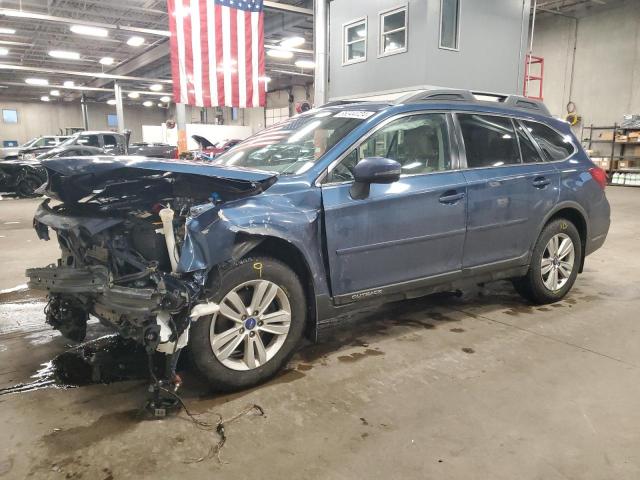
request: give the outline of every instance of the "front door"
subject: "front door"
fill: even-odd
[[[378,127],[339,163],[328,175],[322,187],[323,204],[332,293],[334,297],[345,296],[354,300],[364,297],[386,293],[383,287],[430,277],[455,273],[460,270],[465,236],[466,210],[466,184],[463,174],[454,170],[457,159],[451,152],[450,135],[452,125],[450,115],[442,113],[409,114],[387,121]],[[359,160],[373,156],[392,158],[402,165],[402,175],[399,181],[389,185],[373,184],[368,197],[358,201],[351,197],[352,169]]]
[[[538,150],[520,124],[507,117],[473,114],[456,114],[465,146],[467,169],[463,171],[468,183],[468,210],[467,233],[464,250],[463,268],[467,268],[502,262],[525,263],[533,243],[536,239],[539,226],[558,198],[560,176],[553,164],[544,162]]]

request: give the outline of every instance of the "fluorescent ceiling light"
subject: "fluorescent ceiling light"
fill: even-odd
[[[73,81],[65,81],[63,84],[64,87],[71,88],[75,86],[75,82]]]
[[[283,39],[280,43],[280,45],[284,47],[293,48],[302,46],[305,42],[305,38],[298,36],[293,36],[295,37],[290,37]]]
[[[45,102],[49,102],[50,100],[49,96],[45,96],[47,95],[40,97],[41,101]]]
[[[169,96],[162,96],[161,98],[160,96],[160,101],[163,102],[167,103],[171,101],[171,97]]]
[[[132,99],[136,99],[140,97],[140,94],[137,92],[130,92],[129,94],[128,92],[128,97]]]
[[[59,97],[60,95],[60,91],[56,89],[55,90],[51,90],[50,93],[51,96]]]
[[[114,99],[109,99],[108,101],[107,99],[107,104],[112,105],[116,105],[116,100]]]
[[[287,59],[289,59],[293,57],[293,52],[285,50],[274,49],[271,49],[267,50],[267,55],[274,58]]]
[[[111,57],[104,57],[99,60],[100,65],[101,64],[107,66],[111,65],[114,63],[114,59]]]
[[[153,102],[148,100],[148,101],[143,102],[143,104],[145,107],[149,107],[153,106]]]
[[[49,56],[56,58],[65,59],[78,60],[80,59],[80,55],[78,52],[59,50],[52,50],[48,52]]]
[[[49,83],[47,79],[33,78],[27,78],[24,82],[31,85],[46,86],[49,84]]]
[[[4,56],[8,55],[9,51],[7,48],[0,47],[0,56]]]
[[[134,47],[138,47],[144,44],[145,42],[144,38],[139,36],[132,36],[127,40],[127,44]]]
[[[150,90],[155,92],[162,91],[163,87],[161,84],[152,84],[149,88]]]
[[[295,65],[300,68],[312,69],[315,68],[315,62],[308,60],[299,60],[295,62]]]
[[[15,29],[2,27],[1,29],[0,27],[0,34],[15,34],[16,32],[16,30]]]
[[[82,35],[94,36],[99,37],[108,37],[108,30],[104,28],[82,25],[72,25],[70,28],[71,32]]]

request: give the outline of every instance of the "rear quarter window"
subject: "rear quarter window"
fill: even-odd
[[[522,121],[523,124],[537,143],[548,161],[554,161],[566,159],[573,154],[574,148],[569,137],[561,134],[549,127],[540,123],[527,121]]]

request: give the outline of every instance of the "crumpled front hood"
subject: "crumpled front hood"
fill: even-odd
[[[167,194],[178,186],[188,189],[187,196],[208,198],[208,196],[217,192],[223,197],[228,196],[234,197],[258,194],[272,185],[277,179],[277,175],[271,172],[219,166],[200,162],[182,160],[178,161],[137,156],[90,156],[86,157],[64,157],[41,160],[41,165],[46,168],[49,179],[42,192],[66,202],[75,202],[89,195],[107,197],[111,203],[120,200],[127,202],[134,198],[146,197],[151,198],[153,192]]]
[[[232,167],[223,167],[201,162],[182,160],[171,160],[151,158],[139,156],[93,156],[89,157],[68,157],[42,160],[41,164],[48,169],[65,176],[71,176],[89,174],[100,174],[121,169],[136,169],[153,171],[163,173],[168,172],[190,174],[214,178],[251,182],[262,182],[272,179],[277,175],[271,172]]]

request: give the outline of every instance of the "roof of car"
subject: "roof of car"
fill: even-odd
[[[77,132],[76,135],[94,134],[100,134],[105,135],[103,134],[116,135],[122,135],[121,133],[110,131],[80,131],[82,132]]]
[[[363,100],[343,100],[331,102],[322,106],[342,110],[360,110],[379,111],[397,105],[406,105],[419,104],[423,105],[446,104],[452,107],[464,106],[485,107],[511,112],[515,111],[538,115],[546,117],[552,117],[544,103],[539,100],[517,95],[489,93],[466,90],[446,89],[438,89],[436,90],[421,90],[409,93],[389,102],[370,102]]]

